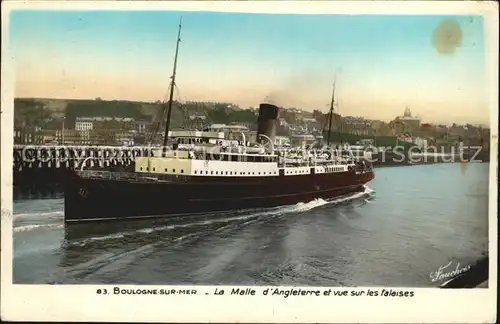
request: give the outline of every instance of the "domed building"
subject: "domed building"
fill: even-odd
[[[406,107],[405,111],[403,116],[400,116],[396,117],[395,121],[404,124],[405,130],[410,132],[419,129],[421,121],[419,117],[413,116],[409,107]]]

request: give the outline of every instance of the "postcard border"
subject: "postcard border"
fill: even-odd
[[[1,156],[2,160],[1,177],[2,244],[1,257],[2,264],[1,273],[1,317],[6,320],[47,321],[75,320],[98,321],[137,321],[206,322],[210,321],[281,322],[430,322],[492,321],[496,318],[497,270],[497,205],[498,99],[498,5],[492,1],[487,3],[455,1],[444,2],[368,1],[348,1],[340,5],[329,2],[294,2],[284,1],[262,2],[201,2],[197,1],[181,2],[118,2],[110,1],[94,2],[84,1],[59,3],[34,1],[20,2],[2,2],[2,73]],[[37,8],[70,10],[96,8],[111,10],[117,6],[128,9],[161,8],[176,10],[247,11],[256,12],[270,12],[295,10],[301,13],[342,13],[399,14],[406,13],[437,14],[482,14],[485,18],[485,23],[490,81],[491,137],[489,236],[490,279],[488,289],[444,290],[420,288],[414,289],[416,297],[395,299],[362,297],[353,300],[337,298],[331,300],[308,297],[297,299],[244,297],[184,296],[153,298],[145,296],[99,296],[95,293],[97,289],[112,285],[57,286],[37,285],[12,285],[12,174],[13,124],[13,103],[14,93],[12,83],[14,79],[13,60],[8,47],[8,15],[13,9]],[[215,286],[197,287],[198,291],[213,290]],[[78,298],[78,303],[67,300]],[[97,310],[96,305],[103,307]]]

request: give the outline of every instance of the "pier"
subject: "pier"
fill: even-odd
[[[55,146],[23,145],[14,145],[13,154],[13,189],[14,199],[58,197],[64,191],[64,179],[68,172],[75,169],[90,168],[100,170],[116,170],[134,168],[134,158],[141,156],[152,156],[152,147],[87,146]]]

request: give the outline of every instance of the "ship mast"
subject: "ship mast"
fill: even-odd
[[[329,117],[329,125],[327,139],[327,146],[329,146],[330,142],[331,133],[332,123],[333,113],[334,109],[335,97],[336,76],[335,75],[333,86],[331,102],[330,106]]]
[[[167,116],[165,128],[165,133],[163,145],[163,157],[167,156],[166,155],[166,150],[168,139],[168,135],[170,124],[171,115],[173,99],[175,83],[176,72],[177,66],[177,61],[179,48],[179,44],[181,40],[180,36],[181,32],[182,24],[182,16],[180,19],[178,34],[174,61],[173,72],[171,77],[170,92],[169,96]]]

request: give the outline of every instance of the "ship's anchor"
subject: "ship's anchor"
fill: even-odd
[[[78,192],[79,195],[84,198],[87,198],[88,195],[88,191],[84,188],[80,188]]]

